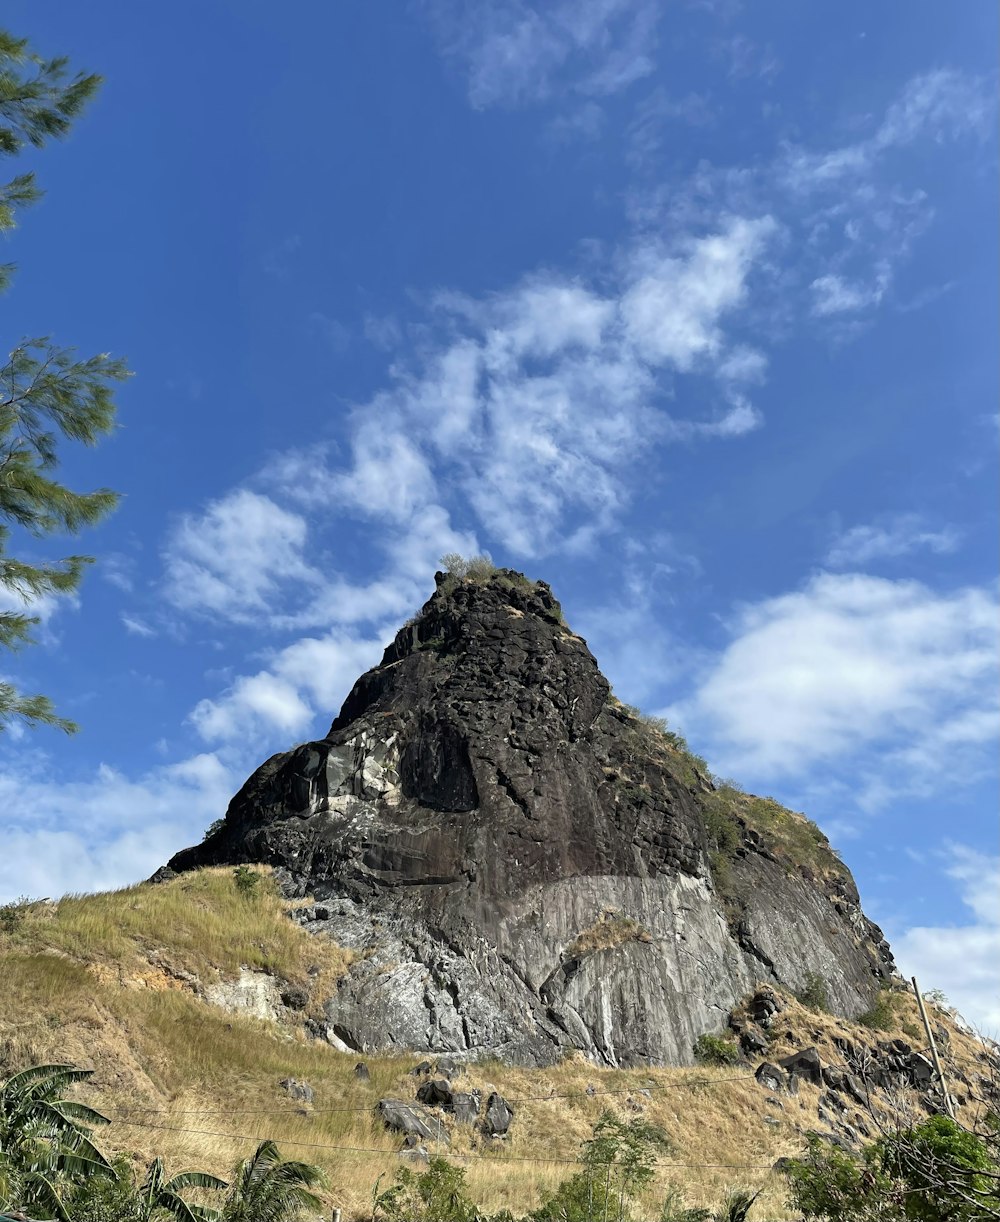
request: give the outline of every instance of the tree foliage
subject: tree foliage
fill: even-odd
[[[1000,1167],[990,1146],[982,1137],[961,1127],[948,1116],[934,1116],[918,1125],[882,1136],[858,1155],[831,1148],[813,1137],[806,1158],[791,1162],[786,1169],[790,1187],[790,1203],[808,1219],[824,1219],[830,1222],[978,1222],[1000,1218]]]
[[[21,338],[0,368],[0,596],[0,647],[12,650],[32,641],[31,628],[39,621],[30,608],[41,596],[67,594],[77,589],[90,557],[74,554],[56,562],[17,559],[9,554],[13,528],[33,537],[76,532],[101,520],[116,505],[117,495],[107,489],[76,493],[55,478],[60,444],[68,440],[93,445],[114,429],[113,385],[129,375],[125,363],[104,353],[80,359],[72,348],[59,347],[47,337]],[[27,42],[0,30],[0,156],[14,156],[28,145],[40,147],[50,139],[64,136],[100,84],[99,76],[79,73],[70,77],[66,58],[44,59],[31,52]],[[71,732],[73,724],[57,715],[48,697],[22,694],[12,683],[0,679],[0,729],[13,718],[31,724],[50,724]],[[0,187],[0,232],[14,228],[19,211],[42,195],[33,172],[16,176]],[[9,263],[0,267],[0,289],[7,287],[14,269]]]
[[[96,1175],[114,1176],[114,1168],[91,1140],[93,1127],[108,1123],[108,1119],[90,1106],[61,1097],[67,1087],[88,1079],[94,1071],[61,1064],[48,1064],[31,1067],[0,1082],[0,1208],[38,1207],[66,1221],[65,1187]]]

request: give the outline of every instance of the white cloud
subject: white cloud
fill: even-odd
[[[995,1039],[1000,1037],[1000,857],[990,856],[960,844],[950,844],[945,852],[949,862],[944,872],[957,886],[963,902],[975,920],[966,924],[912,927],[893,937],[892,942],[897,962],[907,976],[916,975],[922,989],[941,988],[963,1017],[983,1033]]]
[[[720,325],[722,318],[744,300],[748,271],[776,226],[772,218],[748,219],[734,216],[717,234],[689,241],[679,253],[661,254],[649,246],[640,247],[634,258],[635,278],[622,297],[621,308],[627,334],[651,364],[669,363],[686,373],[700,361],[720,353],[723,343]]]
[[[775,227],[770,218],[729,217],[711,234],[679,240],[669,248],[659,241],[639,241],[617,268],[617,287],[602,290],[550,274],[533,276],[512,289],[481,300],[440,292],[435,299],[444,340],[424,350],[415,369],[395,369],[395,384],[355,413],[351,465],[332,480],[340,503],[373,520],[413,521],[421,509],[443,516],[442,496],[460,493],[487,535],[518,556],[537,556],[558,546],[581,547],[612,526],[628,501],[636,459],[659,440],[736,437],[760,425],[761,415],[733,385],[761,379],[767,363],[761,353],[727,338],[726,324],[746,302],[748,281]],[[664,409],[673,373],[698,373],[719,383],[728,406],[722,416],[703,420],[673,420]]]
[[[157,636],[157,631],[143,620],[137,617],[122,613],[121,618],[123,624],[129,634],[138,636],[144,638],[151,638]]]
[[[224,813],[238,778],[213,754],[201,754],[132,779],[103,764],[88,779],[74,780],[61,775],[47,756],[34,754],[9,762],[0,777],[0,804],[6,813],[0,833],[0,900],[21,895],[56,897],[66,892],[101,890],[122,886],[145,878],[183,845],[198,840],[209,823]]]
[[[287,511],[268,497],[245,489],[237,489],[211,504],[199,515],[186,514],[170,533],[165,550],[165,593],[176,608],[246,623],[273,612],[276,602],[284,603],[290,586],[308,588],[319,584],[320,576],[303,558],[308,526],[303,516]]]
[[[898,558],[925,549],[940,554],[954,552],[960,541],[960,535],[954,529],[928,530],[918,515],[899,515],[880,524],[869,524],[856,526],[839,535],[833,542],[826,556],[826,564],[836,568],[845,568],[869,564],[873,560]]]
[[[889,793],[928,792],[943,781],[939,764],[944,743],[953,763],[949,778],[962,771],[962,753],[980,764],[997,734],[997,601],[994,591],[973,587],[942,595],[912,581],[892,581],[860,574],[823,574],[814,577],[802,590],[743,607],[730,625],[731,640],[703,675],[693,699],[676,712],[682,725],[708,747],[715,766],[728,773],[766,779],[801,777],[824,764],[851,760],[859,803],[873,805]]]
[[[990,101],[980,81],[954,70],[939,69],[912,78],[888,108],[882,121],[872,135],[857,142],[821,152],[811,152],[792,146],[787,151],[783,175],[785,185],[799,193],[825,189],[834,183],[868,174],[876,161],[895,149],[904,147],[925,136],[940,142],[969,133],[983,133],[989,119]]]
[[[332,718],[360,673],[377,663],[387,641],[379,637],[362,638],[338,630],[320,638],[303,638],[278,652],[269,667],[253,675],[239,677],[226,692],[216,698],[202,700],[191,713],[191,722],[205,741],[217,744],[273,744],[275,740],[286,743],[289,737],[304,734],[318,714]]]
[[[888,266],[884,264],[876,273],[874,281],[868,284],[847,281],[843,276],[833,273],[828,273],[813,280],[810,286],[813,294],[812,313],[819,317],[856,312],[879,304],[884,296],[890,281]]]
[[[439,34],[446,54],[462,63],[467,73],[470,102],[477,107],[534,103],[566,91],[598,96],[618,93],[654,70],[652,58],[661,8],[655,0],[560,0],[538,5],[524,0],[497,0],[491,4],[463,3],[459,0],[431,0],[427,7]]]

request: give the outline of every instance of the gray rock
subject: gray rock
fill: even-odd
[[[749,1057],[761,1053],[766,1052],[769,1046],[768,1040],[759,1032],[751,1028],[747,1028],[739,1034],[740,1047],[744,1054]]]
[[[822,1069],[822,1077],[823,1081],[830,1089],[839,1091],[844,1089],[846,1076],[844,1071],[834,1066],[824,1066]]]
[[[462,1124],[473,1124],[480,1114],[481,1098],[477,1091],[471,1092],[453,1092],[448,1110],[453,1114],[457,1123]]]
[[[431,1062],[427,1061],[422,1061],[408,1072],[413,1076],[421,1076],[432,1073],[434,1068]]]
[[[416,1093],[416,1097],[419,1102],[427,1106],[434,1107],[438,1106],[447,1107],[451,1105],[454,1094],[450,1082],[445,1079],[432,1079],[421,1084]]]
[[[416,1136],[411,1134],[405,1140],[397,1155],[405,1161],[416,1163],[429,1163],[429,1155],[426,1147],[421,1144]]]
[[[301,1082],[293,1078],[287,1078],[280,1081],[279,1085],[294,1099],[299,1100],[308,1104],[312,1104],[314,1097],[314,1089],[306,1082]]]
[[[779,1059],[778,1064],[791,1074],[801,1077],[817,1085],[822,1084],[822,1064],[817,1049],[813,1046]]]
[[[437,1064],[437,1072],[448,1079],[452,1079],[460,1075],[465,1072],[467,1067],[464,1062],[451,1058],[445,1058],[439,1060]]]
[[[778,1067],[768,1062],[764,1062],[756,1070],[754,1075],[758,1083],[767,1090],[773,1092],[779,1092],[785,1090],[787,1085],[787,1075]]]
[[[422,1140],[446,1140],[446,1132],[441,1125],[439,1119],[423,1109],[399,1100],[383,1099],[377,1105],[377,1113],[387,1128],[393,1131]]]
[[[355,1077],[363,1081],[370,1081],[370,1071],[368,1066],[364,1061],[356,1063],[354,1070]]]
[[[485,1134],[492,1137],[499,1137],[505,1135],[508,1131],[514,1115],[514,1111],[510,1104],[494,1091],[488,1096],[485,1112],[481,1121],[480,1127]]]
[[[308,1006],[310,998],[308,990],[301,986],[287,983],[280,991],[280,996],[283,1004],[291,1009],[302,1010]]]
[[[803,961],[825,978],[834,1010],[851,1017],[869,1009],[890,958],[881,933],[862,914],[854,884],[832,856],[825,880],[778,858],[751,828],[732,863],[725,901],[712,874],[703,805],[711,783],[615,700],[585,642],[567,628],[549,588],[502,569],[485,582],[460,582],[444,577],[419,616],[401,629],[378,665],[359,678],[325,737],[266,760],[234,797],[220,832],[171,859],[174,871],[239,861],[270,864],[286,896],[304,900],[298,916],[305,928],[358,953],[323,1005],[327,1038],[338,1048],[373,1054],[407,1049],[468,1060],[484,1052],[509,1062],[544,1066],[577,1049],[598,1064],[615,1067],[693,1063],[692,1032],[719,1031],[724,1015],[763,978],[790,989],[800,980]],[[781,1007],[774,990],[757,989],[754,1014],[768,1024]],[[727,918],[734,907],[742,914],[735,930]]]

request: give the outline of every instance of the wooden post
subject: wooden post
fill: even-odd
[[[919,1010],[928,1039],[932,1060],[944,1097],[946,1109],[950,1117],[954,1120],[955,1116],[954,1110],[938,1054],[936,1043],[916,977],[911,978]]]

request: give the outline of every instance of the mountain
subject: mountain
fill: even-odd
[[[792,992],[821,990],[830,1011],[851,1019],[869,1010],[894,967],[880,930],[863,915],[854,881],[817,828],[802,816],[728,785],[716,786],[679,736],[617,701],[584,640],[572,632],[547,584],[479,563],[468,575],[437,573],[435,594],[389,645],[380,664],[359,678],[325,737],[271,757],[251,776],[203,843],[176,854],[161,878],[205,866],[251,863],[273,867],[286,895],[304,900],[294,915],[305,928],[351,952],[351,962],[324,1000],[314,1031],[342,1050],[373,1052],[406,1049],[542,1066],[574,1050],[607,1067],[690,1064],[698,1037],[723,1030],[730,1011],[762,981]]]

